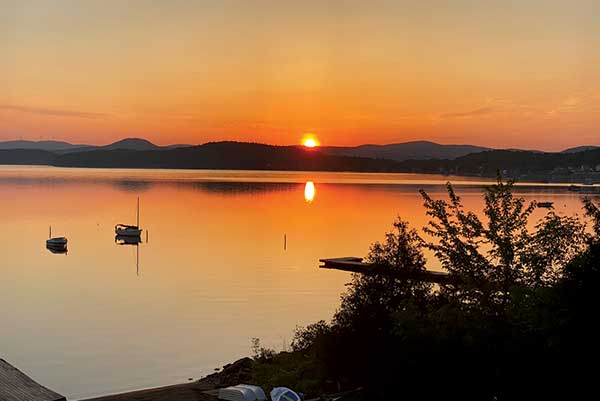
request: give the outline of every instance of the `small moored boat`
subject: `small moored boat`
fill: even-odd
[[[55,238],[50,238],[46,241],[46,245],[49,247],[66,247],[68,242],[67,238],[63,237],[53,237]]]
[[[137,226],[131,225],[117,224],[115,227],[115,232],[117,236],[122,237],[140,237],[141,235],[142,230]]]
[[[49,237],[46,241],[46,248],[53,253],[66,253],[68,241],[66,237],[52,237],[52,231],[50,226],[49,229]]]
[[[116,235],[115,238],[115,243],[119,245],[137,245],[141,243],[142,241],[140,236],[126,236]]]
[[[552,208],[554,203],[555,202],[538,202],[537,205],[538,207],[543,208]]]
[[[55,247],[47,246],[46,249],[53,254],[65,254],[65,256],[68,252],[68,251],[67,247]]]
[[[115,235],[122,237],[140,237],[142,232],[139,226],[139,196],[137,202],[137,220],[136,225],[117,224],[115,227]]]

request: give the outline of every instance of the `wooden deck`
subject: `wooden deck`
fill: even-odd
[[[395,269],[391,269],[387,266],[384,266],[362,262],[362,258],[354,257],[342,257],[340,258],[319,259],[322,264],[318,267],[325,269],[331,269],[357,273],[375,275],[383,275],[396,278],[422,281],[440,284],[457,284],[459,280],[447,273],[428,270]]]
[[[0,401],[66,401],[65,397],[37,383],[22,372],[4,360],[0,358]]]
[[[99,397],[85,400],[86,401],[218,401],[217,396],[210,394],[202,384],[195,382],[149,389],[130,392]]]

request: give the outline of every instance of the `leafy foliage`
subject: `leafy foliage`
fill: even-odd
[[[504,182],[499,176],[496,183],[484,191],[483,219],[465,209],[460,198],[448,183],[448,200],[434,199],[422,190],[426,212],[430,219],[422,237],[403,220],[397,219],[383,242],[373,244],[366,259],[385,271],[399,269],[426,269],[424,250],[431,250],[446,271],[459,278],[457,284],[433,285],[413,280],[403,280],[383,274],[354,274],[331,323],[321,322],[296,330],[292,348],[301,360],[297,366],[309,366],[314,379],[310,386],[304,385],[314,395],[335,383],[341,389],[364,387],[370,400],[419,399],[503,400],[552,398],[556,392],[568,388],[571,393],[585,385],[581,379],[590,376],[586,363],[595,362],[600,353],[596,340],[600,332],[590,328],[589,319],[600,304],[600,209],[589,199],[584,204],[586,214],[593,224],[594,235],[590,235],[586,222],[575,216],[563,216],[551,210],[537,222],[531,222],[536,205],[514,195],[512,182]]]
[[[375,322],[382,326],[377,329],[382,330],[386,329],[384,317],[397,310],[407,298],[415,299],[425,297],[431,287],[426,283],[409,280],[402,280],[384,275],[373,275],[353,274],[352,281],[346,293],[342,295],[341,306],[334,318],[334,324],[341,327],[353,324],[357,321],[364,321],[366,325]],[[415,230],[409,228],[407,222],[397,219],[394,224],[394,230],[386,234],[386,240],[382,243],[377,242],[372,245],[370,252],[366,259],[367,262],[373,263],[390,270],[398,269],[425,270],[425,258],[420,247],[422,241]]]
[[[592,220],[593,224],[593,228],[596,238],[596,240],[600,240],[600,207],[593,202],[590,198],[584,198],[584,208],[587,214]]]
[[[266,360],[261,359],[255,360],[251,374],[250,382],[260,386],[268,391],[275,387],[284,386],[292,388],[302,393],[315,395],[320,393],[328,388],[327,376],[324,372],[325,366],[316,358],[309,357],[299,352],[281,352]],[[334,386],[329,389],[334,391]]]
[[[251,343],[252,343],[251,347],[254,360],[261,361],[267,361],[272,360],[276,353],[276,351],[272,349],[268,348],[262,346],[259,338],[252,338]]]
[[[329,333],[331,329],[329,324],[322,320],[316,323],[311,324],[306,327],[298,327],[295,329],[294,336],[291,346],[292,350],[301,352],[306,351],[314,344],[316,340],[328,333]]]
[[[575,217],[560,216],[552,211],[536,224],[533,233],[528,227],[531,215],[537,206],[535,202],[526,204],[524,199],[513,196],[513,181],[505,182],[498,176],[497,184],[485,189],[484,197],[485,201],[484,215],[487,221],[482,222],[475,213],[464,211],[461,201],[451,185],[447,186],[449,201],[435,200],[421,190],[427,212],[432,219],[424,231],[435,239],[425,245],[435,253],[446,270],[461,277],[463,284],[460,291],[452,288],[448,295],[457,295],[462,302],[478,303],[488,307],[505,307],[510,300],[510,293],[516,286],[541,286],[556,282],[566,265],[578,254],[584,250],[586,242],[585,226]]]

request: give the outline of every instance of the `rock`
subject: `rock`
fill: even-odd
[[[232,386],[242,383],[248,382],[250,379],[250,373],[253,362],[251,358],[245,357],[227,365],[223,366],[222,371],[211,374],[200,380],[199,383],[212,386],[216,388]]]

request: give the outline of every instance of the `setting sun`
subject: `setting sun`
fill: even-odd
[[[302,140],[302,145],[306,147],[313,148],[319,146],[319,143],[315,136],[311,134],[306,134]]]

